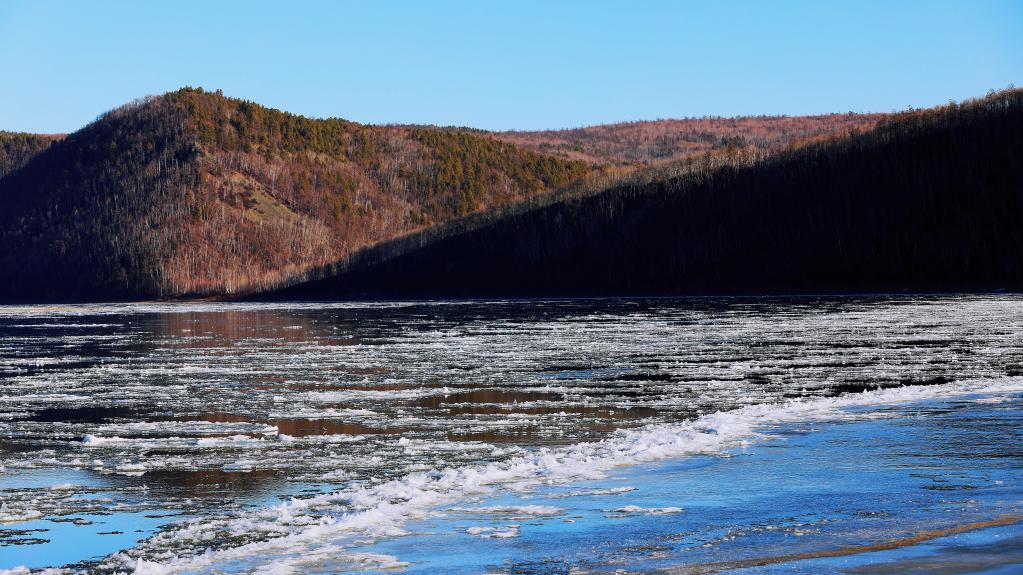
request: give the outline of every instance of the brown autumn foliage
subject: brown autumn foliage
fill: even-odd
[[[373,127],[337,119],[313,120],[200,90],[184,90],[168,95],[172,102],[185,110],[190,128],[198,134],[197,159],[201,176],[200,188],[192,193],[194,217],[185,224],[190,239],[180,244],[164,266],[171,293],[231,293],[266,289],[301,277],[311,268],[347,258],[355,251],[374,243],[484,209],[525,199],[574,183],[594,170],[586,164],[542,155],[477,135],[410,127]]]
[[[806,138],[839,137],[876,121],[876,117],[841,115],[806,118],[752,118],[664,121],[604,126],[564,132],[507,133],[415,126],[367,126],[339,119],[311,119],[199,89],[187,88],[161,96],[142,99],[101,116],[97,121],[64,138],[0,133],[0,197],[4,201],[0,224],[0,296],[28,298],[120,298],[231,295],[265,291],[333,273],[366,248],[401,237],[415,238],[475,214],[478,221],[625,181],[658,177],[665,170],[705,170],[721,164],[743,165]]]
[[[500,140],[540,152],[564,158],[604,164],[653,164],[732,149],[744,149],[762,152],[774,152],[801,141],[829,135],[851,135],[871,128],[886,115],[846,113],[811,116],[756,116],[729,118],[709,117],[630,122],[561,130],[523,132],[519,131],[496,132],[492,135]]]
[[[5,210],[0,215],[0,291],[20,297],[97,297],[160,297],[232,294],[259,291],[302,279],[309,270],[344,259],[362,247],[473,212],[543,194],[578,181],[596,170],[586,163],[549,157],[477,134],[416,127],[373,127],[336,119],[314,120],[197,89],[185,89],[159,97],[144,99],[114,111],[38,154],[0,181]]]

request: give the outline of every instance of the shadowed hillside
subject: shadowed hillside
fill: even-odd
[[[52,145],[0,181],[0,198],[5,206],[0,215],[0,291],[5,297],[40,299],[65,298],[120,298],[161,293],[164,282],[161,259],[184,239],[180,224],[192,215],[188,191],[195,188],[200,178],[194,138],[189,138],[185,115],[167,98],[159,98],[126,106],[102,116],[96,122]]]
[[[58,135],[42,135],[12,132],[0,131],[0,178],[22,167],[33,157],[46,149],[54,142],[63,137]]]
[[[0,180],[0,295],[9,298],[126,298],[232,294],[263,290],[302,279],[312,269],[343,259],[362,247],[480,210],[536,196],[575,183],[593,172],[591,165],[538,154],[481,135],[416,127],[371,127],[336,119],[313,120],[197,89],[186,89],[159,97],[144,99],[104,115],[92,124],[52,145],[44,138],[4,134],[0,139],[4,175]]]
[[[356,295],[383,296],[575,295],[987,289],[1023,287],[1023,100],[1023,91],[1013,90],[957,105],[906,113],[884,119],[873,130],[841,139],[827,139],[769,156],[749,156],[738,161],[692,164],[592,193],[583,193],[526,209],[461,220],[434,231],[378,246],[361,254],[335,278],[293,287],[275,296],[321,298]]]

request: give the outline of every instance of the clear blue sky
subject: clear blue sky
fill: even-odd
[[[881,111],[933,105],[1023,83],[1023,0],[768,1],[573,1],[537,0],[300,2],[218,1],[94,1],[0,0],[0,129],[41,132],[67,132],[79,128],[100,113],[139,96],[160,93],[186,85],[201,86],[309,116],[336,116],[367,123],[426,123],[500,129],[558,128],[626,120],[708,115],[803,114],[836,111]]]

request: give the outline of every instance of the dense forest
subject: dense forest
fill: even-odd
[[[740,293],[776,293],[1023,288],[1023,97],[1023,90],[1008,90],[978,100],[884,117],[872,129],[843,137],[822,138],[772,154],[757,153],[705,155],[703,160],[682,162],[615,181],[603,189],[585,189],[547,201],[464,218],[363,251],[333,277],[285,289],[273,297],[553,295]]]
[[[129,103],[66,137],[0,132],[0,298],[7,300],[124,299],[248,295],[301,285],[287,294],[321,297],[349,294],[648,293],[809,289],[872,289],[886,286],[1013,285],[1019,232],[1005,229],[1004,220],[1019,215],[1013,191],[1018,132],[1018,92],[999,93],[981,101],[895,115],[840,114],[806,117],[707,118],[630,123],[552,132],[492,132],[427,126],[368,126],[340,119],[310,119],[194,87]]]
[[[478,134],[424,127],[374,127],[337,119],[314,120],[191,88],[140,100],[106,114],[64,139],[2,134],[3,172],[0,177],[0,295],[6,298],[133,298],[236,294],[263,290],[305,278],[310,271],[347,258],[362,247],[478,211],[540,195],[574,184],[601,170],[589,164],[547,156]]]
[[[182,237],[177,225],[189,216],[191,207],[182,201],[199,180],[194,142],[186,136],[185,117],[166,98],[136,102],[106,114],[87,127],[56,142],[30,159],[23,167],[0,179],[0,247],[0,292],[7,298],[49,299],[75,297],[99,298],[148,296],[161,293],[161,262]]]
[[[47,148],[54,142],[63,137],[59,135],[42,135],[14,132],[0,131],[0,178],[23,167],[30,159]]]
[[[700,154],[740,149],[776,152],[810,139],[833,135],[846,136],[870,129],[884,116],[880,114],[860,114],[849,113],[812,116],[762,116],[727,118],[710,117],[619,123],[564,130],[496,132],[493,136],[503,141],[544,153],[566,158],[611,165],[650,164],[681,159]]]

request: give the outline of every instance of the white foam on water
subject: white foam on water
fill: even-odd
[[[16,396],[0,396],[0,402],[36,402],[41,404],[52,403],[88,402],[90,398],[83,395],[59,393],[38,394],[34,393],[28,394],[20,394]]]
[[[553,506],[541,505],[524,505],[522,506],[501,506],[479,507],[460,507],[448,509],[445,511],[479,514],[490,514],[540,516],[547,516],[560,514],[565,511],[563,508]]]
[[[66,572],[65,570],[57,568],[49,568],[38,570],[31,570],[22,566],[11,568],[0,568],[0,575],[60,575]]]
[[[550,498],[588,497],[595,496],[616,495],[634,491],[638,488],[631,486],[623,486],[623,487],[600,489],[578,490],[565,493],[551,494],[547,496]]]
[[[342,443],[358,443],[366,441],[367,437],[363,435],[331,434],[294,438],[295,441],[314,443],[319,444]]]
[[[82,442],[85,446],[94,447],[106,445],[121,444],[132,441],[133,440],[117,436],[103,437],[90,434],[87,434],[83,436]]]
[[[383,571],[396,570],[409,566],[409,563],[401,561],[396,557],[383,554],[348,551],[330,544],[310,552],[281,559],[256,571],[260,575],[296,575],[306,572],[308,566],[321,567],[326,564],[332,565],[335,570],[357,571],[362,572],[366,570]],[[134,573],[149,575],[170,575],[177,572],[172,568],[158,563],[137,559],[132,568]],[[14,571],[9,575],[27,575],[28,571],[22,572]],[[4,572],[0,571],[0,575],[8,575]],[[51,575],[45,572],[40,575]]]
[[[255,438],[245,435],[231,435],[233,436],[214,438],[204,438],[195,440],[195,446],[202,448],[235,447],[255,447],[265,445],[265,440],[262,438]]]
[[[491,451],[495,449],[493,445],[481,442],[464,442],[447,440],[443,441],[420,440],[403,437],[397,440],[396,444],[404,449],[405,453],[431,453],[447,451],[463,452],[472,451]]]
[[[270,444],[265,438],[240,434],[223,437],[204,437],[200,438],[175,436],[165,437],[138,437],[104,436],[89,434],[85,434],[82,439],[82,445],[88,448],[119,447],[129,447],[138,450],[143,450],[161,448],[187,447],[199,449],[218,449],[223,448],[246,449],[255,449],[262,448]],[[272,436],[274,442],[282,441],[275,432]]]
[[[680,513],[684,510],[679,507],[645,508],[634,505],[626,505],[626,506],[612,510],[616,513],[629,514],[662,515]]]
[[[382,417],[381,413],[367,409],[329,408],[313,408],[303,405],[293,405],[283,409],[276,409],[268,412],[268,418],[273,419],[350,419],[361,420]]]
[[[187,421],[153,421],[112,424],[98,424],[91,427],[95,430],[91,435],[102,437],[129,435],[133,437],[158,436],[168,436],[177,434],[200,435],[218,435],[243,433],[268,434],[277,434],[277,427],[268,424],[251,422],[216,422],[197,420]]]
[[[248,472],[253,470],[255,466],[255,462],[243,460],[239,461],[225,464],[221,467],[223,471],[231,471]]]
[[[406,535],[406,523],[440,513],[444,508],[474,496],[490,495],[502,489],[525,490],[540,486],[603,478],[612,468],[698,454],[722,454],[768,433],[771,426],[797,422],[846,420],[897,415],[870,408],[937,399],[1023,393],[1023,377],[1002,379],[886,389],[826,398],[792,400],[784,403],[751,405],[727,412],[718,412],[680,423],[651,425],[617,432],[603,440],[556,448],[542,448],[504,461],[413,473],[395,480],[357,485],[337,492],[299,499],[225,519],[207,518],[183,522],[143,542],[139,547],[108,557],[103,567],[146,573],[206,572],[226,563],[246,565],[245,569],[281,573],[300,556],[307,559],[328,548],[336,549],[354,545],[358,536],[385,537]],[[241,536],[252,542],[232,547],[212,547],[215,540]],[[642,512],[673,513],[675,508],[642,509]]]
[[[373,401],[403,399],[414,399],[433,396],[442,396],[451,395],[455,391],[446,387],[440,388],[419,387],[419,388],[391,390],[369,390],[355,389],[331,391],[307,392],[298,396],[301,400],[317,403],[338,403],[354,401]]]
[[[471,527],[466,529],[467,534],[483,538],[514,538],[520,535],[520,525],[508,525],[501,527]]]
[[[0,503],[0,524],[23,522],[41,518],[44,515],[39,511],[32,509],[24,509],[16,508],[6,503]]]

